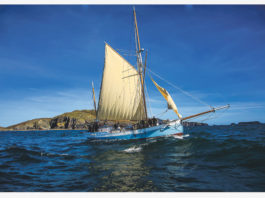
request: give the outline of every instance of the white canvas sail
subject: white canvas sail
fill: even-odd
[[[174,102],[172,98],[168,92],[167,91],[167,90],[160,86],[152,79],[151,79],[161,94],[166,100],[168,105],[168,109],[173,109],[173,110],[177,115],[179,118],[180,120],[182,117],[179,113],[175,103]]]
[[[140,78],[139,74],[136,69],[119,54],[112,48],[106,43],[105,46],[105,63],[102,80],[97,115],[97,119],[102,120],[141,120],[145,117],[141,86]]]

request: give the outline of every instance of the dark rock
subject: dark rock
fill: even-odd
[[[182,122],[182,125],[187,127],[188,126],[207,126],[209,125],[205,123],[193,122]]]
[[[40,127],[38,123],[39,122],[34,122],[33,127],[35,129],[40,129]]]
[[[51,118],[50,124],[50,128],[53,129],[57,127],[57,122],[58,118],[53,118],[52,120]]]
[[[249,122],[239,122],[238,125],[251,125],[262,124],[258,121],[253,121]]]
[[[73,117],[70,121],[70,125],[72,129],[76,129],[77,127],[76,122],[78,121],[74,118]]]

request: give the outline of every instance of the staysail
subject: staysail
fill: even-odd
[[[109,45],[106,42],[105,47],[105,62],[101,86],[97,115],[97,120],[141,120],[145,118],[145,113],[141,87],[140,76],[137,70],[117,52]]]
[[[179,118],[180,120],[182,117],[178,112],[178,110],[172,98],[168,92],[167,91],[167,90],[160,86],[151,78],[151,79],[159,91],[166,100],[168,104],[168,109],[173,109],[173,110],[177,115]]]

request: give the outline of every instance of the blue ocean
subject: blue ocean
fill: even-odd
[[[230,126],[207,126],[185,127],[185,135],[181,137],[170,137],[144,140],[130,141],[92,141],[87,139],[88,131],[46,131],[0,132],[0,192],[10,191],[15,192],[52,192],[56,191],[63,192],[73,191],[78,192],[139,192],[143,191],[150,192],[177,192],[181,191],[190,192],[206,191],[223,192],[242,192],[265,191],[265,124],[252,124],[242,126],[238,125]]]

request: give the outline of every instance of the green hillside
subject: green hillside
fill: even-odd
[[[87,128],[87,124],[91,122],[95,119],[95,111],[93,110],[75,110],[75,111],[63,113],[63,114],[56,116],[52,118],[42,118],[34,119],[20,123],[6,127],[7,128],[0,127],[0,130],[33,130],[37,129],[39,130],[60,129],[85,129]]]

